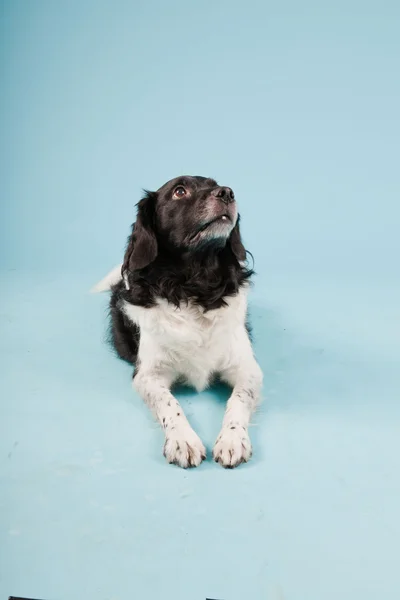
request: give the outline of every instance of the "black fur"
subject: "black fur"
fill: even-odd
[[[110,301],[110,317],[109,340],[115,350],[120,358],[131,364],[136,364],[140,338],[140,331],[138,327],[128,319],[120,308],[121,302],[120,290],[123,284],[119,284],[113,288]]]
[[[121,308],[123,301],[148,308],[153,306],[157,298],[162,298],[177,306],[190,300],[207,310],[217,309],[226,304],[225,298],[236,294],[241,286],[250,279],[253,271],[242,264],[247,254],[240,237],[239,218],[229,236],[207,235],[197,234],[205,219],[224,210],[228,215],[233,214],[234,201],[229,199],[229,206],[220,208],[216,197],[218,190],[230,188],[219,188],[214,180],[198,177],[193,178],[185,177],[168,182],[157,192],[148,192],[138,205],[138,215],[129,237],[122,270],[125,280],[113,287],[110,304],[111,329],[110,333],[111,341],[119,356],[132,364],[136,364],[140,335],[139,328],[126,318]],[[185,200],[173,200],[173,192],[181,183],[190,189],[190,197]],[[190,242],[195,237],[196,243]]]

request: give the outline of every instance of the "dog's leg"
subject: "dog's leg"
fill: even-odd
[[[226,468],[232,468],[251,459],[252,449],[248,431],[250,419],[258,403],[262,384],[262,372],[253,355],[251,344],[245,331],[240,340],[233,349],[232,364],[221,373],[221,379],[233,387],[232,393],[228,401],[221,430],[214,447],[213,452],[214,460]]]
[[[162,374],[159,370],[144,370],[140,367],[133,381],[134,387],[145,401],[156,417],[163,429],[165,434],[164,455],[169,463],[176,464],[184,468],[198,466],[206,457],[206,450],[200,439],[191,427],[179,403],[169,390],[173,379],[166,374]]]

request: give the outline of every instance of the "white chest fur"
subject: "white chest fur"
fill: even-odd
[[[245,324],[247,305],[247,289],[242,289],[237,295],[227,299],[227,305],[218,309],[205,312],[202,308],[192,303],[182,305],[178,308],[161,299],[154,308],[146,308],[124,303],[123,310],[128,317],[140,327],[140,341],[138,357],[141,367],[157,369],[160,365],[173,373],[173,378],[183,377],[186,381],[199,390],[206,388],[212,374],[222,372],[232,366],[232,356],[238,354],[232,350],[242,341],[245,334]]]

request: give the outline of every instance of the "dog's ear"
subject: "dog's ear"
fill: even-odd
[[[138,209],[136,221],[132,227],[132,233],[129,239],[121,271],[125,278],[126,272],[131,272],[144,268],[154,261],[158,253],[158,246],[155,231],[155,203],[157,195],[155,192],[146,192],[145,196],[138,204]]]
[[[229,243],[232,251],[238,261],[241,262],[245,261],[246,257],[246,251],[243,244],[241,238],[239,222],[240,218],[239,215],[236,224],[230,235],[228,243]]]

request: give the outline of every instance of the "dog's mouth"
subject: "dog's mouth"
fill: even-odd
[[[230,225],[232,222],[231,217],[227,214],[223,214],[200,226],[192,236],[191,235],[190,241],[194,241],[195,239],[214,225],[219,224],[223,224]]]

